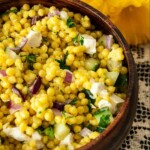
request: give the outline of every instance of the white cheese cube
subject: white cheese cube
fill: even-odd
[[[91,36],[85,34],[81,36],[84,38],[84,43],[83,44],[86,48],[86,52],[87,54],[91,54],[91,55],[95,53],[96,53],[96,39],[95,39]]]
[[[67,12],[63,11],[60,11],[60,18],[64,20],[67,20],[69,16],[68,16]]]
[[[97,82],[93,82],[90,90],[91,92],[94,96],[95,98],[96,96],[99,92],[100,91],[104,90],[105,88],[105,87],[104,83]]]
[[[73,134],[71,133],[69,133],[61,142],[60,144],[65,145],[71,144],[73,141]]]
[[[27,42],[28,45],[32,47],[39,47],[41,45],[42,41],[42,36],[40,32],[38,32],[31,30],[27,36],[28,41]]]

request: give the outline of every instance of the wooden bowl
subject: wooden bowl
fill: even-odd
[[[31,4],[29,5],[39,4],[39,3],[44,5],[47,6],[55,5],[55,6],[60,8],[62,7],[66,7],[75,12],[77,12],[88,15],[91,19],[93,23],[97,28],[102,29],[103,32],[107,34],[112,34],[115,39],[120,45],[123,49],[124,51],[126,64],[128,68],[129,73],[128,74],[128,79],[129,83],[128,84],[127,97],[121,108],[119,112],[115,118],[112,124],[110,124],[104,132],[98,137],[94,140],[88,144],[79,149],[80,150],[117,150],[129,131],[133,121],[135,115],[137,102],[138,89],[138,85],[136,67],[134,62],[133,57],[127,43],[122,35],[113,23],[105,16],[102,13],[86,4],[77,0],[25,0],[0,0],[0,12],[2,12],[9,8],[13,6],[19,7],[26,3]]]

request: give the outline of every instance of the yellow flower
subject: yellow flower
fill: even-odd
[[[128,42],[130,44],[137,45],[135,44],[148,43],[146,42],[150,41],[150,17],[149,0],[81,0],[89,4],[102,12],[111,19],[114,24],[118,27]]]

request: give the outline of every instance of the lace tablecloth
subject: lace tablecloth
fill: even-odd
[[[137,65],[137,69],[139,81],[139,91],[137,108],[136,115],[131,129],[129,133],[121,147],[120,150],[150,150],[150,44],[147,45],[135,47],[131,47],[135,61]]]

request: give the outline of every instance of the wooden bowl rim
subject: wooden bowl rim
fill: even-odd
[[[138,87],[136,83],[137,81],[137,75],[136,68],[133,57],[130,50],[128,45],[126,41],[120,32],[114,24],[105,16],[99,11],[97,10],[85,3],[80,1],[81,0],[66,0],[65,4],[66,3],[69,3],[69,5],[75,5],[85,9],[87,11],[88,11],[94,15],[95,15],[96,18],[101,19],[102,22],[106,22],[105,23],[112,31],[113,36],[117,39],[117,43],[119,40],[119,43],[123,49],[127,61],[129,74],[129,79],[128,92],[127,97],[121,108],[119,112],[112,123],[100,134],[100,136],[91,142],[80,148],[80,150],[86,150],[92,148],[92,146],[96,144],[100,141],[101,141],[108,136],[109,136],[109,132],[110,134],[116,126],[124,115],[127,113],[129,114],[131,111],[129,110],[133,108],[131,106],[132,104],[136,105],[137,103],[137,101]],[[18,3],[14,0],[6,0],[4,1],[0,0],[0,4],[7,5],[9,2],[14,3]],[[46,3],[54,3],[55,6],[55,3],[60,3],[65,1],[63,0],[45,0]],[[136,107],[135,105],[132,111],[132,115],[130,126],[133,121],[134,116],[135,116]],[[134,100],[131,101],[131,99],[134,92],[135,95]],[[31,3],[27,0],[25,0],[27,3]],[[19,0],[19,1],[23,1],[24,0]],[[3,5],[2,7],[1,9],[3,9]],[[124,134],[124,136],[128,133]],[[39,0],[37,0],[38,3]],[[136,86],[136,87],[134,86],[135,84]],[[127,132],[129,129],[127,130],[126,128]],[[126,112],[127,111],[129,112]]]

